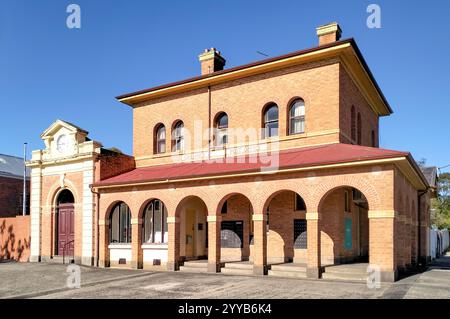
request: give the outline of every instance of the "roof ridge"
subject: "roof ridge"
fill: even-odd
[[[115,98],[119,100],[136,95],[147,93],[153,91],[164,88],[174,86],[179,84],[186,83],[216,76],[222,74],[224,74],[238,70],[247,68],[252,66],[259,65],[286,58],[311,52],[336,46],[347,43],[356,43],[353,37],[341,40],[331,43],[327,44],[294,51],[284,54],[273,57],[268,58],[247,63],[230,68],[208,74],[191,77],[181,80],[167,83],[144,89],[129,93],[121,94]]]

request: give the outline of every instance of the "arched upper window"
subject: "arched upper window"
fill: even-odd
[[[131,243],[131,213],[129,207],[125,203],[121,202],[114,207],[110,216],[110,243]]]
[[[168,241],[167,211],[164,204],[159,200],[152,200],[147,206],[144,212],[144,221],[143,225],[144,227],[143,236],[144,234],[143,243],[167,243]]]
[[[166,130],[164,125],[162,124],[160,124],[156,127],[155,132],[155,154],[161,154],[166,152]]]
[[[184,149],[184,124],[182,121],[178,121],[173,127],[172,134],[172,152],[181,151],[185,150]]]
[[[278,106],[275,104],[270,104],[265,108],[263,120],[264,136],[264,138],[275,137],[273,136],[278,136],[279,121],[279,117]]]
[[[221,147],[228,143],[228,137],[227,133],[228,129],[228,115],[225,113],[220,113],[216,118],[214,125],[215,131],[214,138],[215,136],[215,145],[219,147]]]
[[[362,114],[358,113],[357,122],[357,143],[358,145],[362,145],[362,124],[361,115]]]
[[[302,99],[298,99],[293,102],[290,107],[289,114],[289,134],[295,134],[304,133],[305,131],[305,104],[303,100]]]
[[[352,141],[356,141],[356,113],[355,108],[352,104],[351,111],[351,137]]]

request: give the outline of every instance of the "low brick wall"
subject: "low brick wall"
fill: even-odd
[[[30,252],[30,216],[16,216],[18,217],[0,218],[0,261],[5,260],[14,260],[22,262],[26,262],[29,260]]]

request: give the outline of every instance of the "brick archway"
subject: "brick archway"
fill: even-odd
[[[179,238],[178,245],[174,248],[184,260],[195,259],[204,259],[208,254],[208,233],[207,218],[209,209],[205,201],[200,197],[196,195],[188,195],[179,202],[175,211],[175,215],[179,225],[177,232],[178,233],[172,234]]]
[[[302,195],[294,189],[285,188],[276,191],[267,198],[263,206],[263,217],[266,222],[267,232],[267,244],[266,251],[268,264],[289,263],[296,261],[298,263],[306,263],[306,247],[299,244],[302,238],[306,233],[306,215],[308,208],[305,200]],[[303,195],[309,192],[303,191]],[[296,247],[296,242],[298,243],[297,248]]]
[[[305,203],[306,207],[306,211],[308,211],[308,207],[307,198],[310,197],[310,192],[306,190],[300,190],[293,188],[284,188],[279,190],[275,191],[266,198],[262,207],[263,208],[263,212],[265,212],[273,199],[280,194],[284,192],[290,192],[294,193],[298,195],[302,198]]]
[[[209,216],[209,228],[214,231],[210,241],[216,244],[215,248],[211,250],[216,254],[216,258],[215,263],[219,261],[224,262],[232,262],[249,261],[251,258],[251,252],[253,233],[253,217],[255,213],[252,202],[248,196],[240,192],[232,192],[222,197],[218,203],[215,216]]]
[[[358,190],[363,193],[367,200],[369,204],[370,210],[380,209],[382,206],[380,197],[376,189],[367,179],[363,178],[356,178],[353,176],[341,176],[322,177],[323,181],[317,187],[314,193],[312,207],[314,207],[316,212],[320,212],[320,206],[323,200],[331,193],[335,190],[344,187],[354,188]]]
[[[222,208],[225,202],[234,196],[242,196],[248,201],[253,212],[254,214],[253,208],[253,204],[249,197],[243,193],[241,192],[232,192],[221,197],[221,198],[218,202],[217,207],[215,210],[215,215],[220,217]]]

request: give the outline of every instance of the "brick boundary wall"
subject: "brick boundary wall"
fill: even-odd
[[[30,254],[30,216],[15,216],[17,217],[0,218],[0,262],[6,260],[13,260],[21,262],[28,262]]]

